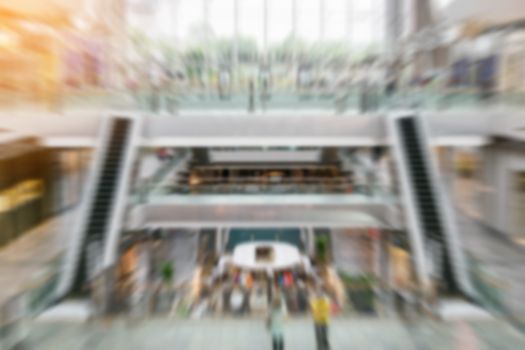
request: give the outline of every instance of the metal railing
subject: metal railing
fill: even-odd
[[[132,195],[135,199],[134,203],[138,204],[146,202],[148,197],[155,189],[159,188],[161,183],[171,171],[173,171],[176,166],[188,156],[188,152],[181,151],[165,162],[160,166],[154,174],[145,180],[142,184],[138,185],[134,192],[136,192]]]
[[[323,184],[315,183],[266,183],[262,184],[252,183],[234,183],[202,184],[197,186],[186,184],[167,185],[161,188],[163,191],[158,191],[157,195],[196,194],[296,194],[322,194],[361,195],[369,197],[391,198],[395,197],[391,188],[380,185],[369,185],[365,184],[361,185],[341,182]]]
[[[181,111],[199,109],[230,109],[243,110],[248,112],[265,111],[275,109],[298,109],[329,110],[339,114],[352,110],[364,113],[391,108],[416,108],[426,110],[475,110],[493,106],[520,107],[525,106],[525,94],[518,92],[496,92],[491,98],[483,98],[478,90],[474,87],[457,88],[453,87],[421,86],[405,86],[390,94],[385,94],[385,87],[380,84],[359,85],[354,83],[350,86],[340,86],[330,91],[315,90],[307,91],[290,89],[270,91],[269,97],[262,98],[259,93],[252,93],[247,87],[245,92],[237,92],[232,94],[227,98],[221,98],[219,94],[179,93],[167,90],[154,93],[150,91],[144,91],[132,94],[136,102],[136,107],[141,110],[159,113],[163,112],[173,114],[173,110]],[[171,107],[176,100],[176,108]]]
[[[35,316],[39,314],[53,303],[57,284],[59,279],[60,265],[63,256],[59,256],[51,261],[48,268],[48,273],[38,279],[22,291],[18,293],[10,298],[0,306],[0,350],[6,349],[12,349],[24,341],[27,337],[29,333],[28,321]]]

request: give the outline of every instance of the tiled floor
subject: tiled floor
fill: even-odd
[[[248,350],[271,349],[270,339],[263,320],[226,320],[187,321],[173,320],[152,320],[136,323],[117,321],[110,323],[74,324],[40,323],[35,325],[26,344],[29,349],[48,350],[62,349],[67,350],[95,350],[99,349],[128,350],[182,349],[187,350]],[[439,323],[426,320],[409,326],[394,319],[346,319],[333,321],[330,330],[331,349],[340,350],[356,349],[363,350],[385,349],[414,350],[426,349],[431,350],[446,350],[451,349],[466,350],[473,349],[482,350],[503,349],[516,350],[525,348],[525,338],[504,323],[492,320],[475,322]],[[309,319],[296,319],[285,322],[285,339],[286,349],[315,350],[315,343],[313,327]]]

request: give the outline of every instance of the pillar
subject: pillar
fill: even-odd
[[[309,256],[313,257],[315,253],[315,236],[313,227],[310,226],[307,228],[308,242],[307,252]]]
[[[240,83],[240,78],[239,55],[239,0],[234,0],[234,11],[233,15],[234,27],[234,37],[232,59],[233,67],[232,67],[234,91],[235,93],[238,88],[241,92]]]
[[[224,248],[224,242],[225,230],[227,230],[227,229],[223,227],[219,227],[216,232],[215,247],[215,251],[217,256],[218,256],[222,255]]]
[[[455,171],[455,149],[451,147],[443,147],[439,149],[439,170],[446,186],[446,189],[452,194],[454,193]]]
[[[387,315],[389,315],[393,312],[394,308],[394,300],[392,291],[393,281],[393,275],[391,271],[391,265],[390,251],[389,249],[391,236],[389,230],[382,230],[381,233],[379,242],[380,256],[380,273],[379,277],[381,294],[381,298],[382,312]]]

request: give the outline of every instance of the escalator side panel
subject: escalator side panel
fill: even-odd
[[[110,118],[106,123],[102,133],[102,137],[97,156],[84,193],[83,200],[79,213],[77,233],[71,236],[72,243],[66,254],[63,271],[56,292],[56,297],[61,298],[68,294],[80,295],[86,291],[86,283],[90,278],[90,274],[99,267],[104,244],[115,203],[115,195],[119,187],[123,163],[129,143],[133,120],[129,118]]]
[[[452,209],[445,207],[446,203],[443,199],[444,194],[439,192],[440,188],[435,173],[438,169],[432,168],[431,155],[421,120],[415,116],[406,116],[396,120],[395,128],[399,135],[402,150],[406,164],[399,164],[405,167],[412,187],[413,201],[415,206],[414,210],[417,214],[418,223],[427,246],[439,246],[442,266],[442,279],[447,293],[457,293],[470,294],[470,284],[467,280],[467,274],[463,271],[466,267],[457,238],[453,239],[457,233],[452,228],[453,222],[449,222],[451,217],[447,211]]]

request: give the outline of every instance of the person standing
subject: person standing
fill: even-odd
[[[218,86],[219,97],[221,100],[225,99],[229,99],[231,96],[231,82],[230,73],[228,69],[224,68],[222,68],[219,73]]]
[[[328,336],[328,327],[330,312],[330,299],[320,290],[316,292],[316,293],[313,299],[311,300],[310,305],[314,322],[316,341],[318,350],[329,350],[330,348]]]
[[[279,296],[277,296],[273,299],[271,308],[268,316],[267,325],[271,333],[272,337],[273,350],[284,350],[284,322],[285,312]]]
[[[242,290],[239,286],[236,286],[232,291],[230,298],[230,307],[234,314],[238,315],[242,314],[244,303],[245,305],[244,298],[245,298],[244,294]]]

